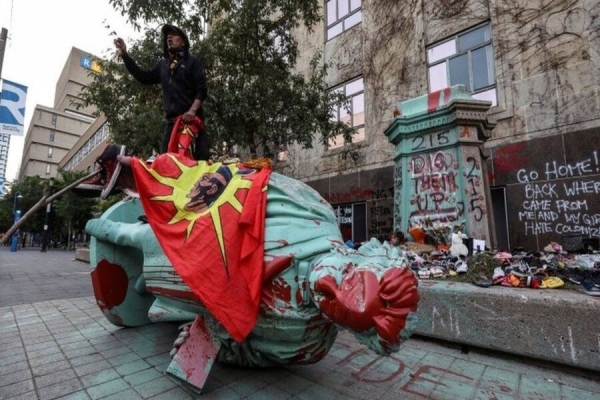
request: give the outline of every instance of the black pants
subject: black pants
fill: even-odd
[[[195,160],[208,160],[210,156],[210,141],[206,133],[206,129],[198,133],[193,150],[193,156]],[[169,143],[172,132],[175,124],[175,120],[168,120],[165,129],[161,145],[161,154],[167,153]]]

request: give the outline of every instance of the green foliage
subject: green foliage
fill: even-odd
[[[23,198],[17,198],[16,205],[16,209],[21,211],[22,216],[39,201],[43,196],[47,181],[37,176],[29,176],[20,181],[13,183],[3,200],[2,207],[2,213],[3,217],[0,221],[0,231],[4,232],[10,228],[13,224],[13,208],[15,204],[15,195],[19,195]],[[21,227],[21,231],[29,231],[35,233],[43,231],[45,212],[45,207],[37,212]]]
[[[97,201],[94,199],[89,199],[78,196],[71,191],[67,191],[52,203],[56,218],[55,219],[60,225],[54,227],[53,231],[63,234],[70,234],[73,232],[83,231],[88,220],[92,218],[92,213],[96,206]],[[76,172],[60,170],[61,180],[55,182],[54,192],[57,192],[69,184],[86,175],[83,171]]]
[[[159,86],[142,86],[128,73],[123,65],[104,60],[98,60],[102,68],[102,74],[93,73],[94,81],[86,88],[83,96],[85,104],[96,104],[100,111],[104,113],[109,123],[112,140],[117,143],[122,143],[126,145],[130,154],[134,154],[144,157],[150,156],[153,150],[159,150],[164,124],[164,118],[162,112],[162,94]],[[158,34],[153,31],[149,31],[144,38],[129,50],[130,55],[141,65],[151,68],[162,55],[157,46]]]
[[[305,77],[294,70],[299,54],[298,44],[292,33],[302,25],[310,30],[321,17],[320,1],[316,0],[298,0],[188,1],[110,0],[111,5],[128,17],[131,24],[139,29],[144,26],[144,38],[128,45],[128,51],[141,67],[150,69],[163,54],[159,28],[166,22],[179,26],[187,33],[191,43],[191,52],[203,60],[208,78],[209,96],[204,106],[208,132],[212,139],[215,154],[229,153],[234,145],[249,149],[253,155],[272,156],[294,142],[305,148],[312,148],[316,134],[320,143],[326,144],[329,138],[342,134],[350,141],[353,131],[347,125],[332,121],[333,112],[332,104],[342,100],[341,95],[328,92],[324,79],[327,68],[318,55],[312,62],[309,75]],[[83,94],[83,104],[94,104],[107,116],[114,142],[125,143],[134,155],[149,156],[152,149],[158,149],[163,125],[162,98],[159,86],[143,86],[134,81],[121,64],[110,61],[101,61],[103,69]],[[203,30],[203,20],[209,23],[210,31],[206,36]]]
[[[97,206],[97,200],[82,198],[68,191],[57,198],[52,204],[48,222],[50,237],[64,236],[72,232],[79,232],[83,231],[88,220],[92,217],[92,213]],[[13,183],[4,198],[0,199],[0,232],[6,232],[13,224],[13,209],[16,197],[17,210],[21,210],[21,216],[25,215],[34,205],[38,203],[45,193],[50,193],[50,180],[41,178],[37,176],[31,176]],[[46,207],[44,206],[37,211],[20,227],[20,231],[35,234],[43,234],[46,215]],[[68,172],[60,171],[62,175],[59,179],[54,179],[51,193],[55,193],[83,176],[84,172]]]

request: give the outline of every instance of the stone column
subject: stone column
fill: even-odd
[[[466,234],[473,238],[486,240],[486,246],[495,247],[492,210],[486,162],[482,155],[483,144],[496,124],[487,119],[487,112],[491,106],[491,102],[474,100],[461,84],[402,102],[395,113],[395,118],[384,133],[395,146],[394,230],[407,232],[411,224],[420,223],[426,218],[435,223],[464,223]]]

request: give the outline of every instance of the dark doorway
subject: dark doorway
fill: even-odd
[[[332,205],[338,220],[339,227],[344,241],[349,240],[359,243],[366,241],[366,203],[355,203],[351,204]]]
[[[504,187],[497,187],[495,188],[491,188],[491,194],[496,238],[498,246],[498,250],[502,251],[505,250],[510,250],[510,240],[508,230],[508,224],[506,204],[506,191]]]

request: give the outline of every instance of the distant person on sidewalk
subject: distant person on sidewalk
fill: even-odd
[[[181,115],[184,123],[191,124],[197,116],[204,121],[202,105],[207,96],[207,84],[202,61],[189,53],[189,41],[187,35],[180,29],[169,24],[162,26],[164,56],[151,70],[142,70],[129,55],[125,43],[122,38],[117,38],[114,42],[118,52],[130,74],[142,84],[161,84],[163,93],[163,103],[165,115],[167,121],[160,149],[160,153],[167,153],[171,133],[175,125],[176,118]],[[210,142],[204,129],[197,135],[193,152],[194,160],[209,160],[209,154]]]

